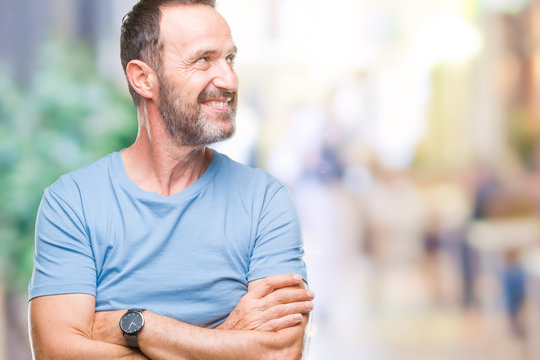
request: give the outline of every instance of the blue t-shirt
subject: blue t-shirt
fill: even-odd
[[[213,150],[212,162],[201,178],[185,190],[167,197],[142,190],[126,175],[119,151],[92,164],[61,177],[45,191],[37,216],[33,275],[29,285],[29,299],[45,295],[79,293],[95,295],[97,311],[139,307],[192,324],[213,327],[224,321],[247,290],[248,281],[276,274],[299,273],[306,279],[301,232],[295,208],[287,189],[264,171],[242,165]]]

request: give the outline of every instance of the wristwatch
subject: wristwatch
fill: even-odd
[[[137,335],[141,330],[144,325],[144,318],[142,313],[145,309],[134,308],[128,310],[121,318],[119,324],[122,331],[123,335],[127,342],[128,346],[133,347],[138,347]]]

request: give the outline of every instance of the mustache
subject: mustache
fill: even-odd
[[[234,103],[236,99],[236,92],[227,91],[225,90],[216,89],[208,90],[206,89],[199,95],[197,100],[199,104],[208,99],[222,98],[226,98],[231,99],[231,102]]]

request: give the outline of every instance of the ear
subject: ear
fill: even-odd
[[[138,60],[131,60],[126,67],[126,72],[128,80],[131,85],[136,92],[143,97],[149,99],[157,97],[159,90],[157,74],[155,72],[149,65],[142,61]]]

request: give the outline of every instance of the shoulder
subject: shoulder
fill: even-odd
[[[214,154],[219,162],[219,170],[218,174],[220,183],[224,183],[228,186],[236,187],[239,186],[246,190],[250,189],[255,190],[274,190],[276,191],[284,186],[282,183],[266,171],[259,168],[255,168],[242,164],[231,159],[226,155],[219,153],[214,150]]]
[[[113,158],[118,153],[112,153],[92,163],[59,177],[55,182],[46,189],[46,193],[50,192],[63,198],[69,198],[76,194],[78,194],[87,189],[91,191],[102,186],[104,181],[107,181],[108,175],[112,169]]]

